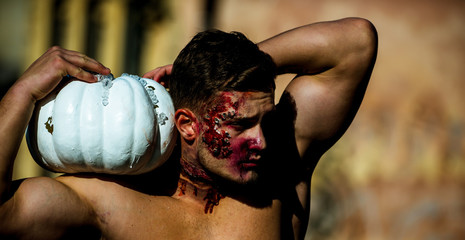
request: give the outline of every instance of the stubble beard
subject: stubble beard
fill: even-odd
[[[261,184],[262,180],[262,169],[259,169],[259,167],[249,168],[245,168],[241,166],[230,166],[229,163],[230,163],[228,158],[216,158],[205,148],[201,149],[203,150],[199,150],[199,164],[211,179],[212,179],[213,185],[221,186],[224,185],[232,187],[253,187]]]

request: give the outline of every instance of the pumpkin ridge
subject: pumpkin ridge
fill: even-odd
[[[150,146],[154,145],[153,144],[153,139],[149,139],[150,133],[147,133],[147,129],[138,129],[139,124],[134,124],[133,134],[134,140],[133,142],[136,141],[136,138],[140,138],[140,136],[135,135],[142,130],[144,137],[149,144],[147,145],[148,147],[143,155],[137,154],[136,151],[135,146],[133,146],[132,151],[131,161],[129,166],[131,171],[139,172],[141,168],[148,164],[149,155],[152,151]],[[134,102],[141,102],[136,98],[145,98],[147,102],[150,102],[149,95],[148,97],[144,84],[140,80],[139,76],[132,75],[128,75],[128,79],[134,86],[132,90],[134,93],[133,98],[134,96]],[[145,112],[144,106],[135,103],[134,109],[135,117]],[[137,118],[138,121],[143,120],[138,118]],[[156,132],[152,133],[156,135]],[[137,93],[134,91],[138,91]]]
[[[97,88],[99,83],[94,83],[92,84],[88,84],[84,85],[83,96],[82,95],[80,106],[81,104],[80,114],[79,112],[80,120],[79,125],[81,130],[87,128],[86,124],[90,124],[82,118],[88,118],[90,113],[89,110],[90,107],[88,103],[93,104],[92,100],[92,89]],[[82,156],[81,162],[80,164],[84,165],[83,170],[87,169],[91,169],[93,171],[97,170],[98,166],[99,166],[100,162],[98,158],[94,158],[89,153],[93,146],[89,146],[87,142],[82,138],[81,134],[79,134],[80,140],[80,144]],[[101,122],[95,120],[95,116],[92,116],[94,120],[93,119],[94,124],[100,124],[99,128],[101,128]],[[92,111],[94,114],[98,112],[102,116],[102,111]]]
[[[136,158],[134,146],[134,144],[131,144],[131,155],[130,164],[129,166],[130,170],[133,170],[134,165]],[[134,143],[135,140],[136,142],[136,137],[137,125],[139,124],[133,124],[133,131],[132,138],[133,138],[131,142]],[[133,108],[133,112],[134,116],[138,116],[139,115],[139,111],[138,104],[134,104]],[[131,90],[133,95],[133,102],[136,103],[137,103],[137,97],[133,87],[131,86]],[[131,84],[132,86],[133,78],[129,78],[128,80],[124,79],[127,81],[131,81],[130,86]]]
[[[73,102],[80,96],[82,95],[82,88],[78,88],[79,93],[75,91],[70,94],[68,94],[72,92],[67,88],[63,88],[57,95],[57,100],[62,98],[66,101],[60,106],[72,107],[73,111],[64,110],[64,112],[57,111],[57,102],[55,101],[54,105],[54,109],[52,117],[55,121],[54,128],[54,134],[52,135],[54,144],[54,148],[57,154],[58,159],[62,162],[73,166],[75,161],[82,158],[82,154],[78,153],[79,157],[77,158],[75,157],[76,149],[70,147],[75,144],[70,144],[68,137],[69,135],[76,136],[78,129],[68,126],[77,126],[75,121],[79,122],[80,121],[69,117],[70,115],[74,115],[76,111],[80,111]],[[82,84],[81,82],[73,81],[67,85],[78,85]],[[77,143],[81,142],[76,139],[72,142]],[[66,123],[60,122],[67,119]],[[63,141],[63,139],[67,139],[69,141]],[[73,99],[70,102],[71,97]],[[63,120],[58,120],[61,118]]]
[[[134,116],[134,108],[127,108],[127,107],[124,101],[127,98],[123,98],[110,94],[110,103],[106,106],[104,106],[104,119],[103,123],[104,135],[103,140],[110,140],[110,142],[104,141],[102,145],[104,149],[113,149],[117,151],[113,152],[103,151],[104,157],[103,155],[104,168],[125,174],[126,173],[125,168],[127,165],[127,157],[131,158],[133,146],[133,141],[134,135],[133,128],[131,131],[127,131],[120,121],[119,117],[123,118],[122,121],[125,121],[124,116],[113,115],[114,111],[127,116]],[[125,78],[120,78],[113,81],[113,93],[124,93],[129,99],[134,100],[134,93],[131,85]],[[123,146],[119,145],[119,141],[124,141],[127,145]],[[117,144],[120,148],[116,149],[112,144]],[[127,137],[124,140],[121,134],[123,134]],[[120,131],[120,133],[115,135],[116,131]],[[110,117],[117,117],[119,118],[108,118]],[[127,139],[131,139],[131,141],[126,141]]]
[[[102,134],[100,146],[102,146],[101,149],[102,155],[100,161],[101,159],[101,163],[104,168],[108,168],[110,169],[107,163],[108,162],[107,155],[106,157],[107,153],[105,150],[107,148],[105,140],[107,133],[106,135],[107,128],[105,127],[107,124],[108,118],[107,120],[107,115],[105,109],[109,107],[107,103],[107,105],[103,104],[103,99],[98,99],[102,101],[102,102],[99,102],[100,105],[101,103],[103,107],[101,112],[102,116],[101,119],[103,120],[99,122],[100,126],[100,129],[102,129],[101,135]],[[102,83],[102,96],[105,89]],[[107,99],[108,101],[110,100],[108,99]]]
[[[74,131],[80,131],[81,127],[81,121],[82,123],[81,117],[83,115],[81,115],[83,107],[84,97],[86,93],[86,90],[88,86],[88,84],[84,84],[82,90],[81,89],[80,100],[78,104],[77,103],[78,108],[76,108],[77,110],[75,114],[77,116],[81,116],[79,117],[74,119],[77,119],[77,123],[73,125],[75,126],[79,126],[80,127]],[[83,162],[86,166],[86,161],[84,160],[84,156],[82,152],[82,141],[81,134],[75,134],[75,135],[78,139],[75,141],[79,143],[79,148],[77,152],[79,152],[79,157],[75,160],[79,161],[79,165],[82,165]]]

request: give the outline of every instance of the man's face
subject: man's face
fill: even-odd
[[[266,146],[266,142],[262,130],[262,121],[265,116],[274,109],[274,98],[273,93],[257,92],[221,92],[208,107],[205,114],[200,117],[200,127],[199,162],[205,169],[214,174],[231,181],[239,183],[247,183],[256,180],[258,176],[257,170],[263,166],[262,157],[262,153]]]

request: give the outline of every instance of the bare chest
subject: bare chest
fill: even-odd
[[[265,206],[251,206],[234,199],[225,198],[212,208],[212,211],[205,212],[205,205],[198,202],[181,199],[174,199],[170,197],[154,197],[128,203],[111,208],[104,212],[98,213],[101,220],[104,239],[242,239],[281,239],[281,203],[276,200]]]

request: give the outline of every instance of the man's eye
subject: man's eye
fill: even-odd
[[[228,124],[237,130],[242,130],[250,128],[254,126],[255,125],[255,121],[249,121],[243,120],[245,121],[233,121]]]
[[[242,129],[243,127],[244,126],[239,123],[235,122],[231,123],[228,124],[228,125],[236,129]]]

